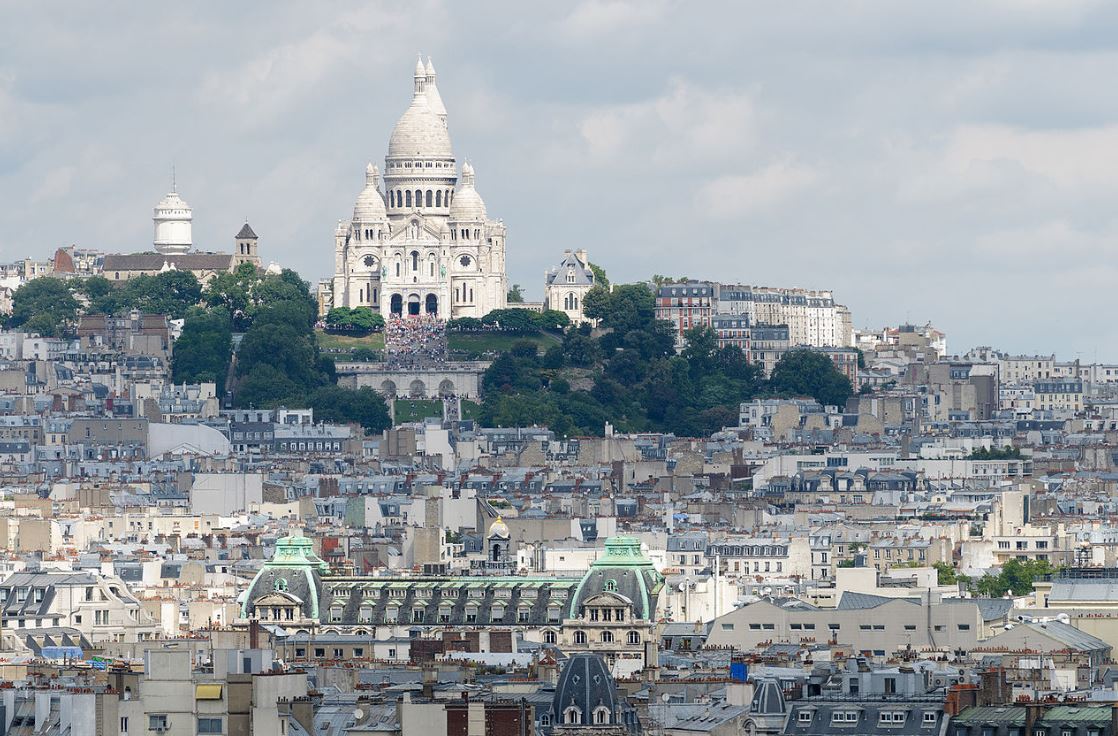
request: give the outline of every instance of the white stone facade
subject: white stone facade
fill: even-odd
[[[848,308],[834,302],[832,292],[790,288],[722,284],[718,290],[716,311],[721,314],[748,315],[751,325],[788,325],[791,346],[834,347],[848,347],[853,345],[852,319]]]
[[[545,272],[545,298],[542,309],[565,312],[573,325],[588,321],[583,312],[583,300],[586,294],[595,284],[593,271],[590,267],[587,253],[584,249],[573,252],[568,250],[564,254],[563,260],[557,267]]]
[[[434,67],[417,61],[412,102],[391,132],[382,185],[380,171],[370,163],[366,170],[366,184],[356,201],[352,219],[340,222],[335,232],[335,275],[320,298],[320,308],[365,306],[384,315],[434,314],[444,318],[479,317],[506,306],[505,224],[488,218],[484,202],[476,190],[474,168],[465,162],[460,178],[447,127],[447,115],[437,88]]]

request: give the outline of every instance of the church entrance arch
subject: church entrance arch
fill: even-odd
[[[390,311],[392,315],[401,316],[403,311],[403,302],[402,295],[398,294],[393,294],[391,298]]]
[[[434,294],[427,294],[425,301],[425,312],[430,315],[438,315],[438,297]]]
[[[455,384],[449,379],[445,379],[439,383],[438,391],[441,398],[452,397],[455,393]]]
[[[425,384],[420,379],[416,379],[411,382],[409,389],[409,397],[415,399],[425,398],[426,392]]]
[[[417,294],[413,294],[408,297],[408,314],[411,316],[418,316],[420,313],[420,298]]]
[[[397,394],[397,388],[395,383],[390,380],[385,380],[381,385],[381,393],[387,397],[391,398],[395,398]]]

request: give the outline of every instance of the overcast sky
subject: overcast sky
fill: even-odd
[[[169,188],[174,163],[182,196],[194,207],[196,248],[227,251],[246,216],[260,236],[261,254],[316,281],[332,271],[334,226],[351,212],[367,161],[382,163],[392,125],[409,104],[416,52],[433,56],[458,161],[471,160],[490,214],[507,222],[509,278],[540,299],[542,274],[568,248],[584,247],[614,280],[639,280],[656,273],[767,285],[827,288],[852,309],[856,327],[930,321],[946,331],[954,352],[982,343],[1013,351],[1118,361],[1114,295],[1118,290],[1118,4],[1074,1],[773,3],[588,0],[583,2],[201,3],[26,3],[0,1],[0,260],[47,256],[62,244],[124,252],[151,248],[153,206]]]

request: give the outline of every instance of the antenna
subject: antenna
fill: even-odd
[[[177,186],[175,166],[173,162],[172,167],[172,192],[177,192]]]

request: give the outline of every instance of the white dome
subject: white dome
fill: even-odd
[[[424,158],[449,158],[453,156],[450,138],[446,127],[430,106],[425,94],[421,92],[413,96],[412,104],[395,125],[389,142],[388,157],[393,158],[419,157]]]
[[[454,193],[449,210],[449,219],[453,221],[484,221],[487,217],[485,204],[474,185],[475,180],[473,167],[468,162],[463,165],[461,183]]]
[[[176,219],[192,219],[192,211],[190,207],[180,196],[176,191],[172,191],[165,196],[157,205],[155,209],[157,216],[164,214],[168,215],[173,213]]]
[[[370,163],[366,169],[366,185],[357,198],[354,208],[353,221],[381,221],[387,218],[385,202],[379,190],[379,172],[376,166]]]

